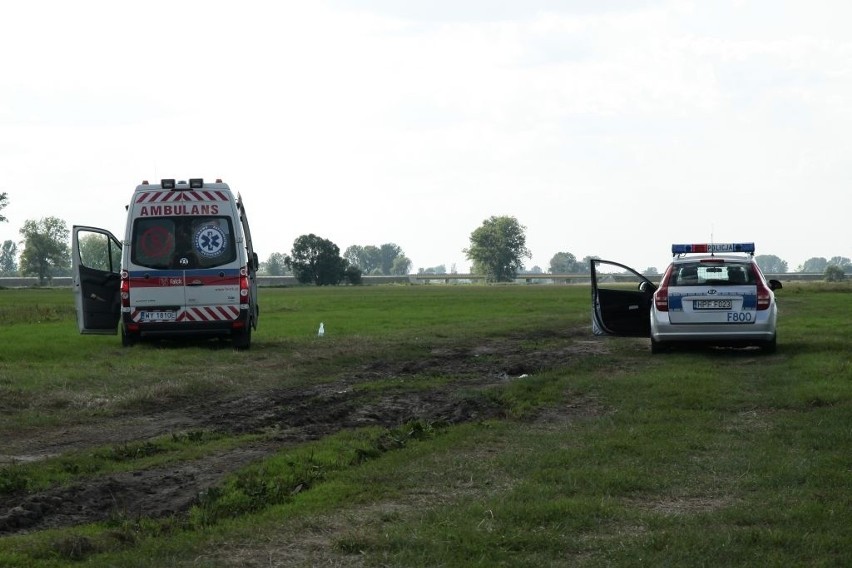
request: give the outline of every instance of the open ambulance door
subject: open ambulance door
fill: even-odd
[[[592,326],[594,335],[607,335],[641,337],[650,337],[650,307],[657,285],[633,269],[617,262],[591,258],[590,264],[592,295]],[[610,269],[621,269],[621,272],[600,272],[600,265],[609,265]]]
[[[249,284],[250,288],[251,327],[256,330],[259,317],[259,307],[257,299],[258,294],[257,271],[259,267],[259,259],[257,254],[254,250],[246,210],[241,196],[238,192],[237,199],[237,204],[244,236],[247,255]]]
[[[120,268],[122,247],[121,242],[108,231],[102,229],[84,226],[74,226],[72,240],[72,283],[79,331],[83,334],[116,334],[121,311],[120,290]]]

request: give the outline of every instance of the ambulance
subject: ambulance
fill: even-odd
[[[130,346],[141,340],[172,337],[211,337],[230,338],[236,349],[248,349],[258,322],[257,285],[258,256],[254,251],[245,207],[239,194],[235,197],[228,185],[218,178],[213,184],[197,178],[184,181],[163,178],[158,185],[144,181],[137,187],[128,206],[124,239],[120,240],[107,230],[86,226],[74,226],[72,233],[72,274],[78,327],[81,334],[120,334],[123,346]]]

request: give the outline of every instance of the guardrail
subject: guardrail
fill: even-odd
[[[485,282],[485,276],[467,273],[463,274],[454,274],[413,274],[397,276],[362,276],[362,284],[367,285],[396,284],[480,284]],[[520,274],[512,282],[518,284],[548,284],[552,285],[583,284],[590,284],[590,274]],[[821,273],[783,273],[781,274],[766,274],[766,279],[776,279],[783,282],[802,281],[823,281],[825,276]],[[263,287],[289,287],[301,285],[293,276],[258,276],[258,286]],[[16,288],[39,287],[38,277],[0,277],[0,288]],[[54,277],[44,286],[59,288],[72,286],[72,277]],[[620,273],[606,273],[608,278],[615,281],[633,281],[636,277]],[[659,280],[660,275],[652,275],[648,278],[654,281]]]
[[[441,283],[446,284],[455,283],[459,284],[476,283],[485,283],[486,277],[482,275],[466,273],[462,274],[413,274],[409,276],[411,282],[420,284]],[[528,284],[539,283],[570,284],[577,283],[590,282],[590,274],[520,274],[511,282]]]
[[[292,276],[257,276],[258,285],[262,287],[285,287],[302,285]],[[16,288],[39,287],[39,280],[35,277],[0,277],[0,288]],[[408,284],[412,282],[407,274],[402,276],[362,276],[362,283],[366,285],[387,284]],[[63,288],[72,286],[72,277],[53,277],[49,282],[45,283],[43,287]]]
[[[577,284],[590,283],[591,276],[587,273],[583,274],[520,274],[511,282],[530,284],[535,283],[558,284]],[[485,281],[485,276],[473,274],[414,274],[409,276],[412,282],[425,284],[434,283],[448,284],[453,283],[481,283]],[[765,274],[766,279],[776,279],[782,281],[821,281],[825,276],[821,273],[784,273],[780,274]],[[608,279],[616,281],[633,281],[637,278],[633,274],[616,273],[600,273],[605,275]],[[662,275],[648,275],[649,280],[658,281]]]

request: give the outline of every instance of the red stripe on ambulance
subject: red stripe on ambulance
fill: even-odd
[[[144,203],[148,204],[155,203],[189,202],[204,201],[228,201],[228,197],[225,192],[214,190],[206,190],[202,191],[162,191],[140,192],[136,200],[137,204]]]

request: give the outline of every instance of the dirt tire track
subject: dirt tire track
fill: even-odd
[[[413,420],[449,424],[503,417],[505,412],[494,399],[477,393],[534,372],[559,366],[578,354],[577,348],[563,347],[547,350],[525,350],[521,343],[529,338],[497,340],[471,348],[459,347],[436,349],[423,359],[393,363],[375,362],[339,379],[305,388],[279,388],[180,404],[151,414],[123,416],[97,425],[81,426],[49,434],[43,432],[15,443],[11,450],[25,448],[34,459],[85,448],[145,439],[180,431],[202,429],[234,434],[260,432],[270,433],[269,442],[241,448],[170,466],[91,478],[34,494],[14,493],[0,496],[0,536],[106,520],[110,518],[160,517],[185,513],[196,501],[201,492],[220,483],[230,473],[283,448],[318,439],[342,430],[370,425],[395,427]],[[412,389],[408,386],[419,374],[452,377],[451,383],[429,390]],[[358,389],[358,384],[378,379],[400,380],[400,388],[378,393]]]

